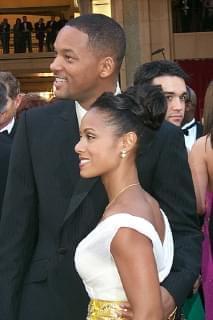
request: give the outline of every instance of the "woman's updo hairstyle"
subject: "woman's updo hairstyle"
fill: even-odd
[[[161,86],[156,86],[149,84],[140,85],[128,88],[125,92],[117,95],[116,96],[111,93],[104,93],[96,100],[92,106],[105,113],[106,117],[106,123],[115,127],[116,134],[120,135],[124,134],[128,132],[135,132],[139,139],[143,133],[144,127],[148,127],[155,130],[159,128],[163,120],[164,120],[167,107],[166,100],[161,88]]]

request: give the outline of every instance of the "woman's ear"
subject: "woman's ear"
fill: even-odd
[[[123,135],[123,148],[127,153],[134,149],[135,149],[137,142],[138,139],[136,133],[134,132],[129,132]]]
[[[114,72],[115,68],[115,63],[113,58],[111,57],[106,57],[102,59],[100,66],[100,77],[102,78],[106,78],[110,76]]]

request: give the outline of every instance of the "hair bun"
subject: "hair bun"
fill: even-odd
[[[131,106],[130,110],[132,114],[133,114],[146,126],[152,129],[156,129],[159,128],[165,117],[165,114],[167,109],[167,105],[165,97],[162,91],[161,86],[157,86],[149,84],[145,84],[141,85],[137,85],[133,87],[128,88],[125,94],[127,98],[131,100]]]

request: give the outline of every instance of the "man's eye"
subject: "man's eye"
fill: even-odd
[[[170,96],[166,95],[166,99],[169,101],[172,101],[173,97],[174,96]]]
[[[65,58],[67,61],[71,63],[72,61],[73,63],[73,58],[70,56],[66,55]]]
[[[186,95],[184,95],[180,97],[180,100],[185,101],[186,101]]]

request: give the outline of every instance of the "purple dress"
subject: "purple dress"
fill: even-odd
[[[205,320],[213,320],[213,258],[210,246],[209,231],[209,227],[208,229],[210,215],[212,211],[213,201],[213,192],[208,192],[206,198],[206,210],[204,219],[203,230],[204,238],[202,246],[202,268],[201,266],[202,274],[202,283],[204,295],[205,305]]]

